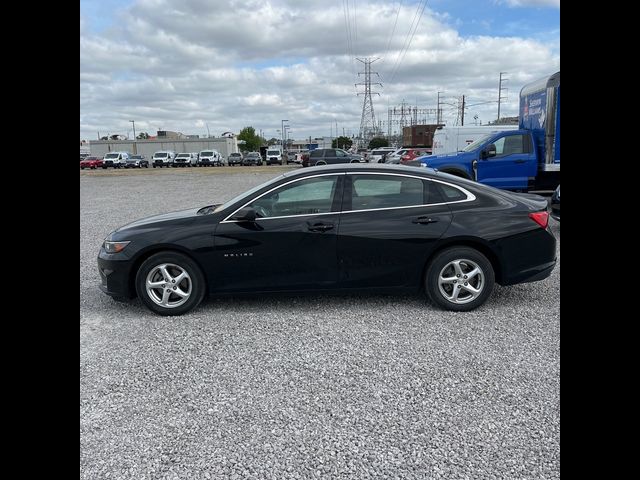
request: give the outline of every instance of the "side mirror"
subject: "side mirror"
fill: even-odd
[[[487,146],[483,152],[483,158],[488,158],[495,157],[496,155],[496,148],[495,144],[492,143]]]
[[[231,220],[251,222],[255,222],[257,215],[255,210],[252,207],[248,206],[239,210],[231,219]]]

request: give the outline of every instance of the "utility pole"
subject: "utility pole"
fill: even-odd
[[[368,142],[376,128],[375,116],[373,104],[371,96],[372,93],[380,95],[378,92],[371,92],[371,85],[383,85],[379,82],[371,82],[371,75],[374,73],[379,76],[377,72],[371,72],[371,64],[380,59],[378,58],[373,59],[367,58],[357,58],[357,60],[364,64],[365,70],[364,72],[358,72],[358,76],[364,73],[364,82],[356,83],[356,89],[358,85],[363,85],[365,91],[361,93],[357,93],[357,95],[364,95],[363,105],[359,135],[360,139]]]
[[[207,130],[207,138],[210,138],[210,133],[208,125],[208,123],[205,123]]]
[[[461,126],[464,126],[464,119],[465,101],[465,95],[462,95],[462,99],[461,116]]]
[[[509,79],[503,79],[503,74],[505,74],[508,72],[500,72],[499,87],[498,107],[497,120],[501,119],[500,118],[500,114],[501,100],[504,98],[506,99],[506,96],[502,97],[502,90],[507,90],[507,88],[506,87],[502,87],[502,83],[507,81]]]
[[[135,154],[137,154],[137,146],[135,128],[135,122],[134,120],[130,120],[130,121],[133,125],[133,139],[134,137],[133,152]]]
[[[281,144],[284,151],[284,122],[288,122],[287,118],[283,120],[281,120]]]
[[[440,94],[445,92],[439,92],[441,91],[437,92],[438,97],[437,102],[437,117],[436,124],[440,124],[441,122],[441,117],[440,98]]]

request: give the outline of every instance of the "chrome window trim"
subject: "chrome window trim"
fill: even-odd
[[[238,223],[241,221],[235,220],[230,220],[228,219],[237,213],[237,212],[251,203],[259,199],[277,189],[296,182],[313,178],[327,176],[333,176],[346,175],[346,172],[333,172],[327,173],[306,176],[301,178],[294,179],[279,185],[250,200],[234,211],[219,223]],[[275,218],[285,218],[301,216],[310,216],[332,214],[342,213],[340,212],[323,212],[325,213],[309,214],[303,214],[286,216],[262,218],[257,220],[263,220]]]
[[[460,186],[444,181],[415,175],[400,173],[366,172],[334,172],[330,173],[319,174],[295,179],[275,187],[247,202],[233,212],[219,223],[239,223],[242,221],[234,220],[229,220],[229,218],[236,214],[239,210],[251,203],[279,188],[299,181],[317,177],[336,175],[374,175],[397,176],[407,177],[436,182],[450,186],[463,192],[467,198],[450,202],[443,202],[426,204],[366,209],[352,210],[342,210],[338,212],[326,212],[311,214],[302,214],[261,218],[257,218],[256,221],[261,221],[275,219],[315,216],[337,214],[359,213],[363,212],[391,210],[409,208],[415,208],[446,205],[469,202],[476,200],[476,196],[472,193]]]

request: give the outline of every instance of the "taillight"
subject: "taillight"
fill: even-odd
[[[549,214],[547,211],[540,211],[542,212],[529,213],[529,217],[543,228],[546,229],[548,224]]]

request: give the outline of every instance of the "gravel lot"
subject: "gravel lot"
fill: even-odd
[[[559,479],[559,439],[559,264],[546,281],[510,287],[498,287],[485,306],[471,313],[443,312],[428,304],[423,296],[361,295],[207,299],[192,313],[177,318],[152,315],[138,300],[120,304],[100,292],[95,258],[103,238],[116,227],[144,216],[223,201],[282,172],[284,167],[231,168],[81,172],[80,304],[80,475],[82,479],[273,479],[302,478]],[[550,220],[559,245],[560,224]],[[167,208],[166,198],[174,199],[173,208]]]

